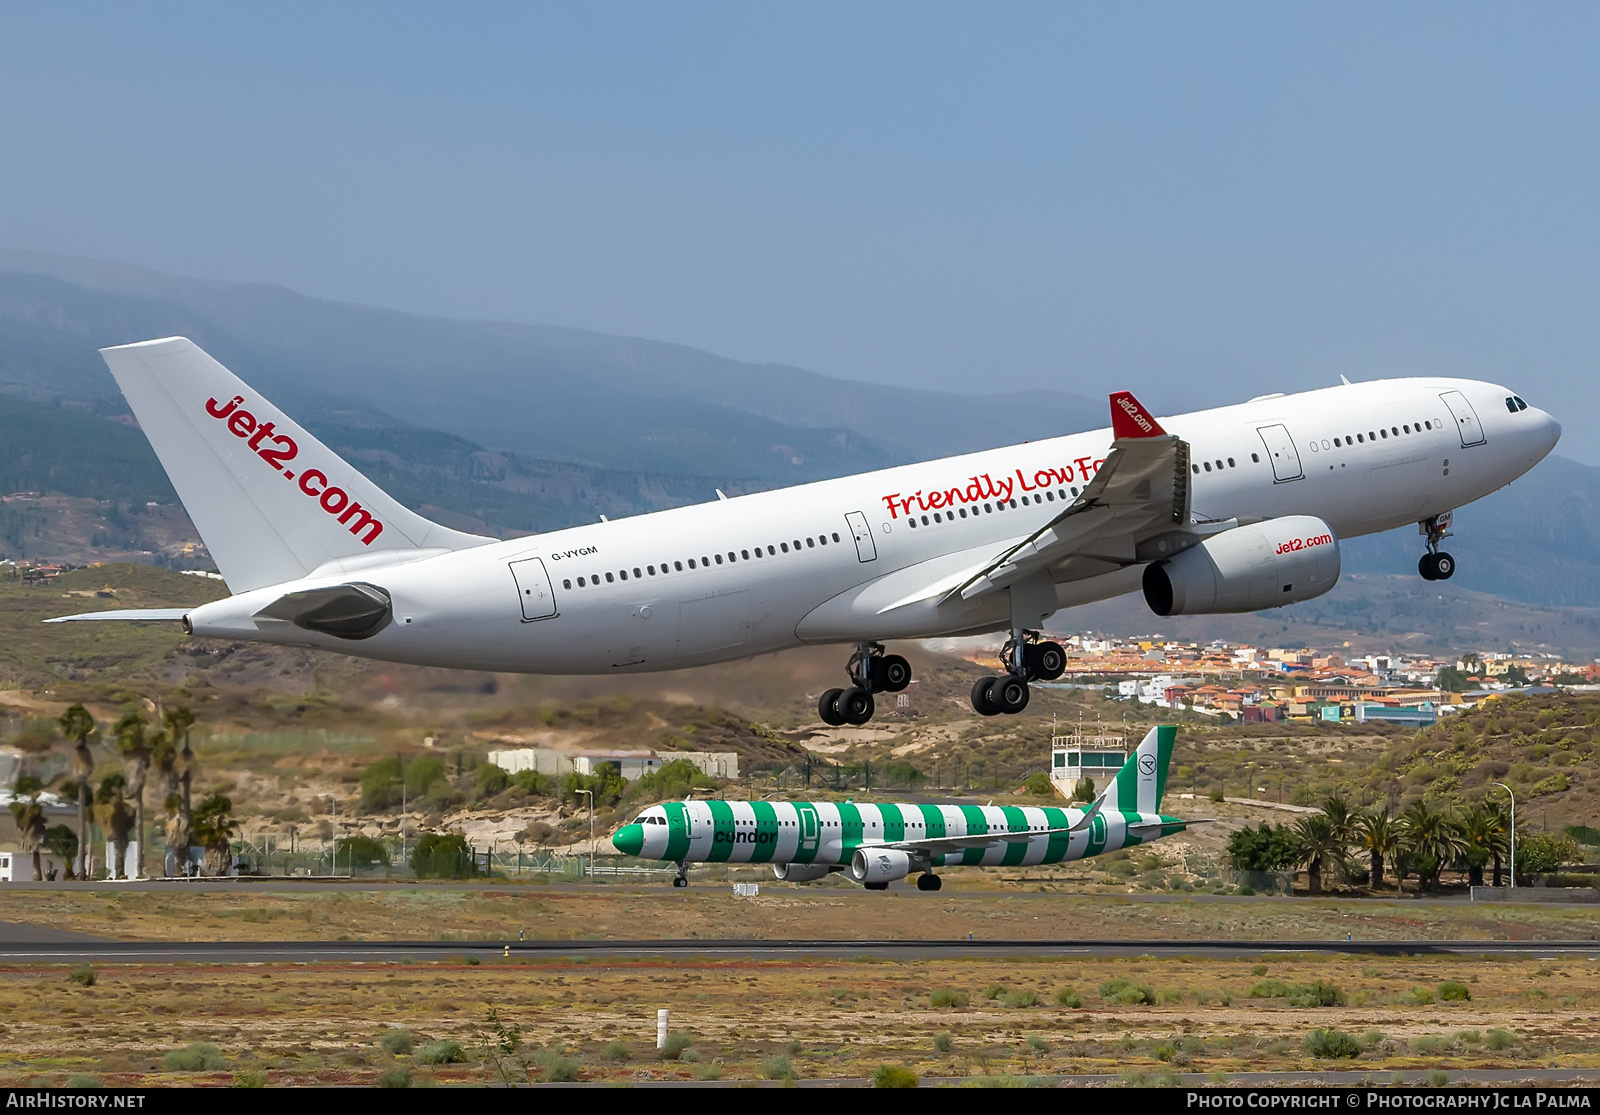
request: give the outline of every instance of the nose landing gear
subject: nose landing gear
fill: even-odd
[[[1004,675],[980,678],[973,686],[971,697],[973,707],[980,715],[1015,714],[1026,709],[1030,696],[1028,682],[1034,680],[1049,681],[1061,677],[1066,665],[1064,648],[1052,641],[1039,641],[1039,632],[1017,631],[1004,646],[1001,657],[1007,664],[1007,671]]]
[[[1439,549],[1439,544],[1443,539],[1451,536],[1448,529],[1451,523],[1452,514],[1448,512],[1419,522],[1419,532],[1426,536],[1428,550],[1419,561],[1418,569],[1422,578],[1429,581],[1448,580],[1455,571],[1455,563],[1452,555]]]
[[[898,655],[885,655],[882,643],[862,643],[847,663],[847,671],[854,682],[850,687],[829,689],[820,696],[818,707],[819,718],[828,726],[863,725],[871,719],[875,710],[874,694],[881,692],[901,692],[911,683],[912,671],[907,659]]]

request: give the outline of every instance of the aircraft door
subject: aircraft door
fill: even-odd
[[[554,617],[557,613],[551,583],[542,559],[534,557],[508,563],[518,590],[524,623]]]
[[[797,851],[801,855],[814,856],[818,848],[820,833],[820,824],[815,805],[800,802],[796,806],[800,831]]]
[[[1303,466],[1292,438],[1284,425],[1279,424],[1257,428],[1270,459],[1276,482],[1294,481],[1303,477]]]
[[[1449,391],[1441,394],[1441,398],[1455,419],[1462,447],[1469,447],[1484,444],[1486,440],[1481,424],[1469,400],[1459,391]]]
[[[859,562],[864,563],[874,561],[877,556],[874,542],[865,516],[860,512],[851,512],[846,514],[847,523],[853,535],[858,554]]]

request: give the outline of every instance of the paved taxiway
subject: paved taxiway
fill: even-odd
[[[1518,955],[1536,958],[1600,957],[1600,941],[1379,941],[1303,940],[1251,941],[1174,940],[1149,941],[1015,940],[792,940],[719,939],[608,941],[301,941],[272,942],[222,941],[177,942],[109,940],[28,925],[0,923],[0,963],[109,962],[203,962],[207,963],[388,962],[512,956],[527,959],[620,960],[660,958],[754,960],[819,958],[952,959],[983,957],[1203,957],[1212,959],[1290,953],[1381,955]]]

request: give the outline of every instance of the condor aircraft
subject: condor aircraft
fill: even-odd
[[[1096,801],[1084,808],[961,806],[697,800],[651,806],[613,836],[613,845],[626,854],[678,864],[674,886],[687,886],[687,865],[694,862],[771,863],[779,881],[810,882],[844,870],[867,889],[884,890],[893,881],[918,872],[918,890],[941,890],[935,866],[980,865],[1032,866],[1079,859],[1145,843],[1179,832],[1195,823],[1159,813],[1177,728],[1166,725],[1153,727]]]
[[[808,644],[849,644],[848,684],[822,693],[818,713],[827,724],[867,723],[877,693],[905,689],[912,671],[885,641],[1006,631],[1003,673],[976,680],[971,703],[983,715],[1021,712],[1033,681],[1060,676],[1063,650],[1039,634],[1045,619],[1061,608],[1141,590],[1157,615],[1254,611],[1311,599],[1332,589],[1340,573],[1339,539],[1419,523],[1424,579],[1450,578],[1455,558],[1440,548],[1455,509],[1508,484],[1548,454],[1561,436],[1558,422],[1505,387],[1472,380],[1421,377],[1342,385],[1157,419],[1126,391],[1111,396],[1111,428],[503,541],[446,529],[402,506],[188,339],[170,338],[103,349],[103,355],[233,595],[188,609],[95,612],[61,620],[174,620],[196,636],[315,648],[398,662],[505,672],[620,674],[690,667]]]

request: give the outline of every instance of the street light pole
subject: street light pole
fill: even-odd
[[[1515,889],[1515,861],[1516,843],[1515,798],[1514,793],[1508,785],[1501,783],[1494,783],[1502,788],[1506,789],[1511,802],[1510,811],[1510,888]]]
[[[578,790],[574,792],[586,795],[588,800],[589,824],[589,834],[591,846],[589,869],[589,875],[592,879],[594,872],[594,817],[593,813],[594,799],[593,790]]]

